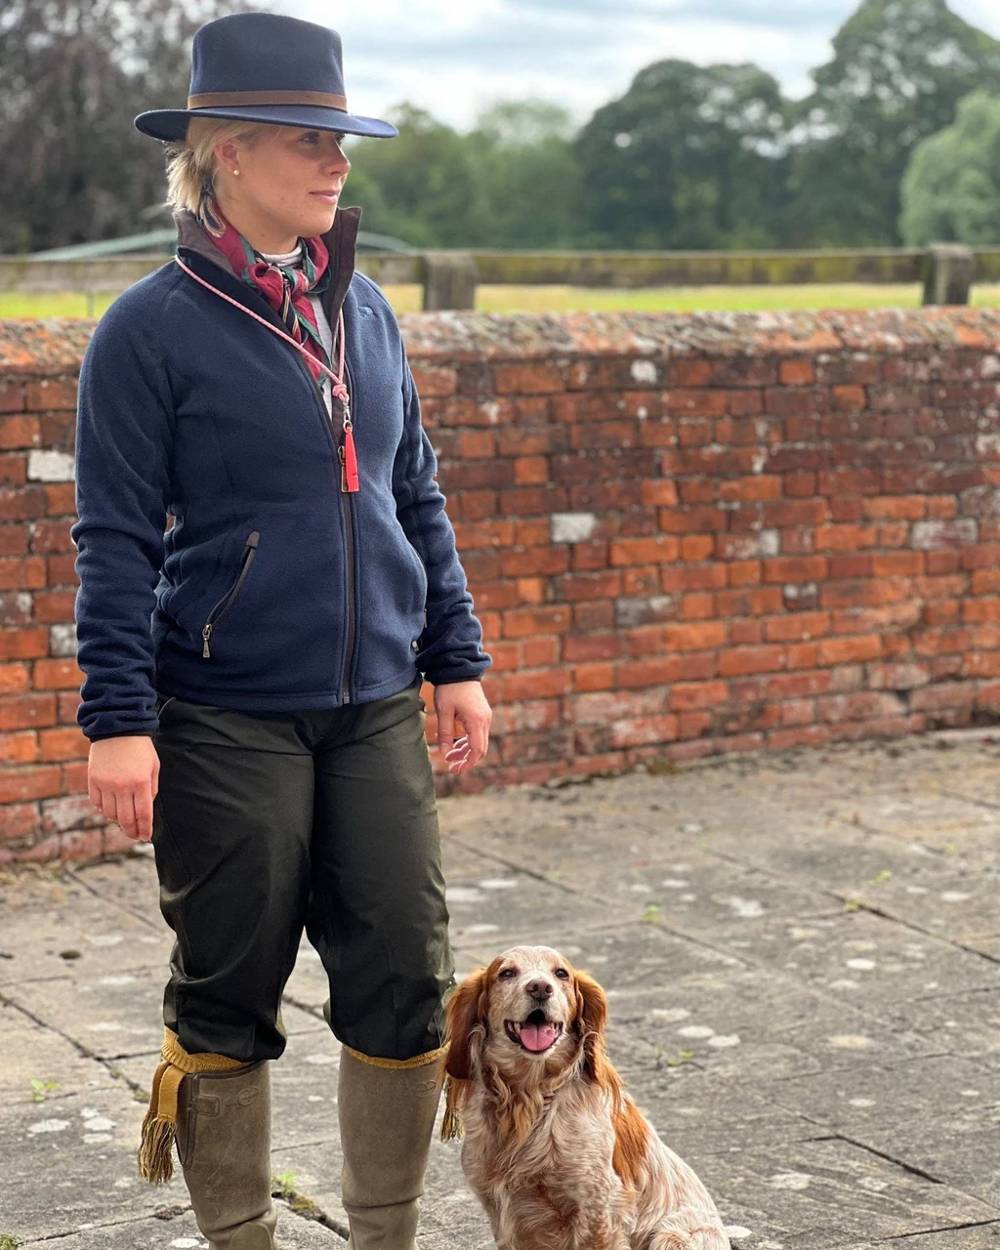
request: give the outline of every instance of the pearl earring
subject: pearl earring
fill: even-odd
[[[234,176],[239,176],[239,172],[241,172],[237,169],[234,169],[233,172]]]

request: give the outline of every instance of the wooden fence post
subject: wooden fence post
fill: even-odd
[[[474,309],[478,273],[475,261],[471,254],[466,252],[429,250],[424,253],[423,311],[444,310]]]
[[[950,243],[929,244],[925,259],[923,305],[967,305],[970,301],[970,294],[975,275],[975,256],[973,250],[963,245]]]

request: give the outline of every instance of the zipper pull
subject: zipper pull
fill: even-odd
[[[345,419],[343,443],[338,447],[338,456],[341,463],[342,473],[341,488],[342,492],[357,492],[359,488],[359,480],[356,453],[351,424],[349,419]]]
[[[209,623],[204,626],[202,631],[203,639],[203,647],[202,658],[210,658],[209,639],[213,624]]]

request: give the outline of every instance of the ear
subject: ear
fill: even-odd
[[[608,1013],[607,998],[600,984],[585,972],[574,971],[577,995],[577,1013],[574,1022],[578,1034],[582,1037],[584,1053],[584,1072],[590,1079],[602,1084],[609,1084],[609,1065],[606,1058],[605,1041],[605,1031]]]
[[[445,1043],[448,1047],[444,1070],[456,1080],[467,1080],[471,1077],[470,1046],[473,1028],[485,1015],[490,969],[480,967],[464,979],[447,1001],[445,1009],[446,1018]]]

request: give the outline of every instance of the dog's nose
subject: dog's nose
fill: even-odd
[[[553,991],[552,985],[548,981],[541,979],[537,979],[530,982],[526,988],[527,995],[540,1000],[549,998]]]

